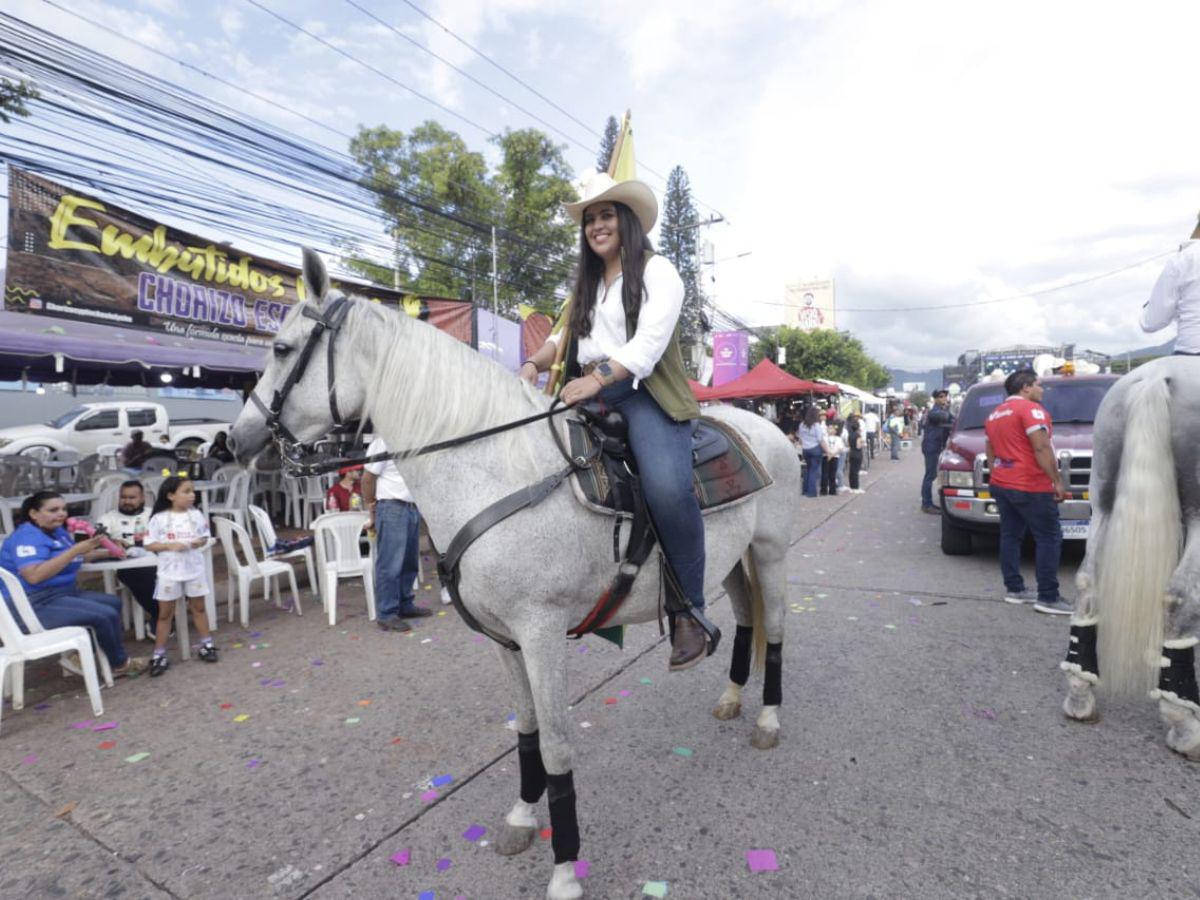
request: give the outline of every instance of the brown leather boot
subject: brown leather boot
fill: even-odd
[[[691,667],[703,660],[707,652],[707,636],[702,627],[692,618],[684,613],[676,616],[674,637],[669,665],[671,671],[683,670]]]

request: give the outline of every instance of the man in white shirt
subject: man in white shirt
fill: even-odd
[[[103,526],[112,539],[127,550],[141,547],[150,520],[150,509],[146,506],[144,489],[139,480],[128,480],[119,487],[118,509],[107,513],[99,518],[97,525]],[[154,625],[158,620],[158,602],[154,597],[156,578],[156,565],[118,570],[117,577],[131,592],[136,601],[146,613],[152,638]]]
[[[864,469],[869,469],[869,463],[874,457],[876,451],[880,425],[880,420],[878,414],[873,409],[869,409],[862,415],[864,429],[867,445],[867,451],[866,458],[867,464]]]
[[[417,606],[414,601],[413,585],[419,571],[419,515],[411,493],[392,460],[366,464],[361,484],[364,501],[371,516],[368,526],[374,525],[377,533],[375,586],[378,628],[385,631],[407,632],[412,629],[404,619],[431,616],[432,610]],[[382,438],[376,437],[367,449],[368,457],[387,452],[388,448]]]
[[[1143,308],[1140,319],[1140,327],[1148,333],[1160,330],[1173,322],[1178,323],[1174,355],[1200,356],[1200,219],[1189,240],[1182,244],[1177,252],[1169,258],[1153,289],[1151,296]]]

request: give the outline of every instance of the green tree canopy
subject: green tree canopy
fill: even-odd
[[[915,407],[919,408],[923,408],[930,402],[931,396],[929,393],[923,390],[917,390],[910,393],[908,397],[909,402]]]
[[[28,117],[30,112],[25,104],[26,100],[38,99],[40,95],[32,83],[27,81],[15,82],[6,78],[0,78],[0,123],[9,124],[12,116]]]
[[[610,164],[619,134],[619,126],[617,120],[614,116],[609,116],[606,123],[596,161],[596,167],[598,172],[606,172]]]
[[[396,261],[403,287],[424,293],[456,297],[471,289],[474,283],[490,271],[490,236],[465,223],[491,220],[499,203],[487,177],[487,165],[482,154],[470,151],[458,135],[429,120],[406,134],[383,127],[361,128],[349,150],[364,171],[363,184],[375,193],[376,201],[387,222],[396,250]],[[347,263],[364,275],[375,276],[371,266],[351,257]]]
[[[501,152],[496,171],[490,174],[483,154],[469,150],[461,136],[429,120],[406,134],[386,127],[360,128],[349,149],[363,171],[363,185],[373,191],[395,247],[395,268],[366,258],[359,248],[347,247],[343,262],[359,274],[381,283],[392,283],[398,270],[401,289],[444,296],[472,297],[485,306],[491,297],[492,227],[496,228],[500,310],[512,313],[521,302],[552,312],[559,304],[554,291],[568,280],[575,227],[562,215],[561,204],[572,197],[572,173],[561,148],[537,129],[510,130],[493,140]]]
[[[510,308],[517,303],[524,303],[553,314],[558,306],[554,291],[567,280],[576,243],[576,228],[563,212],[563,204],[576,198],[571,182],[573,173],[563,154],[563,146],[555,145],[543,132],[531,128],[515,131],[509,130],[493,141],[502,149],[502,158],[491,183],[499,199],[499,221],[507,235],[501,240],[500,269],[508,283],[503,293]]]
[[[680,335],[686,360],[692,361],[691,349],[702,340],[702,307],[704,300],[700,287],[700,263],[697,248],[698,231],[697,226],[698,218],[691,192],[689,179],[684,169],[677,164],[669,174],[663,203],[660,231],[660,252],[671,261],[679,273],[684,284],[685,294],[680,320]]]
[[[878,390],[890,384],[891,376],[887,369],[869,356],[858,339],[847,332],[819,329],[807,332],[796,328],[782,327],[760,331],[760,339],[751,349],[750,366],[755,365],[765,357],[775,361],[780,345],[786,349],[786,363],[782,368],[797,377],[810,380],[820,378],[846,383],[868,390]]]

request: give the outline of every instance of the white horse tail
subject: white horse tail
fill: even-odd
[[[766,662],[767,638],[765,624],[764,600],[757,568],[754,562],[752,552],[748,550],[743,556],[742,563],[746,578],[751,601],[752,647],[753,669],[760,673],[764,671]]]
[[[1126,422],[1114,502],[1097,560],[1097,606],[1100,619],[1098,641],[1101,683],[1109,693],[1143,696],[1156,685],[1163,638],[1167,587],[1180,558],[1182,535],[1181,512],[1171,440],[1170,383],[1158,374],[1131,386],[1125,399]]]

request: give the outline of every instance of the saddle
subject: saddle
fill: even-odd
[[[614,516],[613,550],[615,562],[620,564],[612,583],[585,619],[568,633],[576,638],[593,631],[601,632],[632,589],[635,578],[652,551],[657,538],[642,492],[635,459],[628,442],[628,426],[622,415],[599,404],[587,404],[578,408],[581,417],[568,419],[565,424],[571,457],[591,462],[576,469],[571,480],[578,499],[592,511]],[[735,503],[774,483],[738,432],[716,419],[701,417],[692,435],[693,485],[703,513]],[[670,566],[660,555],[666,591],[665,609],[671,614],[672,635],[677,614],[687,614],[696,620],[709,636],[709,654],[715,651],[721,632],[683,597]],[[623,559],[620,548],[620,530],[622,518],[632,519]]]
[[[580,408],[581,418],[566,419],[567,438],[572,457],[593,459],[588,466],[576,471],[572,484],[577,497],[586,508],[601,514],[634,517],[637,503],[636,490],[637,466],[628,444],[628,425],[620,413],[593,403]],[[740,434],[724,422],[708,417],[700,417],[692,434],[693,486],[703,514],[742,500],[772,484],[772,479]]]

